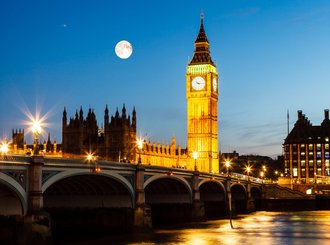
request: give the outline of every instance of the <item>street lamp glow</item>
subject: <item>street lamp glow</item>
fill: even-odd
[[[197,160],[198,156],[198,152],[193,152],[193,159],[196,160]]]
[[[192,156],[193,154],[194,164],[194,170],[197,171],[198,170],[197,165],[198,152],[193,152]]]
[[[231,163],[228,159],[225,163],[225,165],[227,169],[227,174],[229,177],[229,170]]]
[[[142,139],[138,139],[137,142],[137,146],[140,151],[142,150],[143,146],[143,140]]]
[[[88,153],[86,157],[87,160],[89,161],[93,160],[93,155],[89,153]]]
[[[42,131],[42,129],[40,121],[36,120],[34,122],[33,120],[32,128],[32,132],[35,134],[40,134]]]
[[[143,140],[142,138],[138,138],[136,142],[137,143],[137,147],[139,151],[138,150],[139,155],[138,160],[138,164],[141,164],[142,162],[141,156],[141,152],[143,148]]]
[[[0,151],[3,155],[4,154],[8,153],[9,149],[9,144],[6,142],[4,142],[1,144]]]

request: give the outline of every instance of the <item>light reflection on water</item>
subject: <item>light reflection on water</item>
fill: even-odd
[[[235,229],[231,229],[230,225],[228,220],[219,220],[188,224],[183,226],[179,226],[168,229],[155,230],[152,234],[126,235],[108,237],[78,244],[128,244],[132,245],[175,244],[183,245],[184,244],[199,245],[228,244],[232,245],[239,244],[251,244],[255,245],[272,244],[276,245],[283,244],[330,244],[330,211],[306,211],[304,212],[258,212],[247,215],[241,215],[233,221]]]

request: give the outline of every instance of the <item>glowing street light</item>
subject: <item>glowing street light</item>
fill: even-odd
[[[225,163],[225,165],[227,169],[227,176],[229,176],[229,167],[230,169],[231,162],[227,160]]]
[[[9,150],[9,145],[6,141],[2,143],[0,147],[0,150],[1,154],[7,154]]]
[[[141,164],[141,153],[143,146],[143,141],[140,137],[140,139],[137,139],[137,147],[139,151],[139,154],[138,163]]]
[[[34,136],[34,142],[35,146],[34,151],[34,155],[38,155],[39,151],[38,142],[40,133],[42,132],[41,122],[37,119],[34,119],[32,123],[32,132]]]
[[[88,153],[86,157],[87,161],[89,161],[89,162],[93,160],[93,155],[89,153]]]
[[[248,178],[248,182],[249,180],[249,176],[252,168],[250,167],[252,166],[247,165],[249,166],[246,166],[245,171],[247,172]]]
[[[198,152],[193,152],[194,166],[194,170],[197,171],[198,170],[197,165]]]

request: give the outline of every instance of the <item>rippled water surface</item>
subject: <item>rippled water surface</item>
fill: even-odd
[[[256,245],[271,244],[277,245],[282,244],[330,244],[330,211],[306,211],[304,212],[258,212],[247,215],[241,215],[233,220],[234,229],[231,228],[228,220],[217,220],[198,223],[194,223],[163,229],[156,230],[150,234],[111,236],[84,242],[76,243],[81,245],[88,244],[137,244],[141,245],[162,244],[192,244],[196,245],[211,244],[228,244],[232,245],[239,244],[252,244]]]

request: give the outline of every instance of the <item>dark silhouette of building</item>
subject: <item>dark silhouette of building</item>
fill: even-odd
[[[291,177],[292,183],[301,184],[305,184],[323,182],[328,179],[329,173],[329,147],[330,129],[329,110],[324,110],[324,119],[321,125],[313,126],[306,116],[299,109],[298,114],[298,119],[293,128],[287,137],[284,142],[285,175]]]
[[[136,149],[136,112],[134,107],[132,114],[132,118],[126,114],[126,109],[124,104],[121,115],[119,114],[118,107],[114,116],[109,117],[109,111],[107,105],[104,114],[104,128],[98,126],[94,111],[90,108],[85,119],[82,107],[80,109],[79,114],[76,110],[75,116],[68,120],[67,115],[66,108],[64,108],[62,122],[62,150],[63,154],[82,154],[93,153],[93,154],[108,160],[123,161],[132,161],[135,159]]]
[[[24,128],[22,131],[21,129],[17,130],[18,129],[14,130],[13,128],[12,133],[12,144],[17,148],[23,148],[24,144]]]

